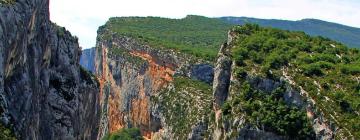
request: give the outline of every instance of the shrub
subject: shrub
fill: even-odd
[[[230,108],[237,109],[241,109],[241,113],[242,112],[246,113],[246,119],[251,125],[255,126],[260,129],[267,131],[273,132],[277,134],[282,135],[289,136],[290,138],[311,139],[315,137],[315,133],[313,131],[309,120],[307,119],[305,111],[301,110],[300,108],[289,106],[284,102],[283,95],[285,88],[281,86],[270,93],[265,93],[261,91],[250,88],[250,86],[246,81],[240,89],[240,93],[236,96],[230,101],[226,102],[223,106],[224,114],[226,118],[228,114],[231,115]]]
[[[334,68],[334,64],[328,62],[322,61],[318,62],[314,64],[317,65],[321,68],[324,69],[333,69]]]
[[[316,64],[311,64],[303,66],[303,73],[308,76],[320,76],[324,75],[323,71],[322,71],[320,66]]]
[[[123,129],[122,129],[109,135],[105,135],[102,139],[103,140],[143,140],[143,137],[142,137],[139,129],[137,128],[125,128]]]
[[[232,52],[233,57],[235,60],[236,64],[241,65],[243,65],[244,61],[245,60],[247,59],[249,55],[248,54],[248,50],[246,48],[240,47],[236,47],[235,49],[234,47],[233,54]]]
[[[260,29],[259,25],[255,24],[246,24],[243,26],[239,26],[235,27],[235,28],[234,30],[240,34],[242,34],[249,35],[256,31]]]
[[[278,69],[283,66],[287,65],[289,56],[288,56],[285,54],[281,54],[273,53],[275,54],[271,54],[267,59],[267,63],[269,64],[270,68],[277,69]]]
[[[12,5],[15,4],[16,1],[14,0],[0,0],[0,4],[8,5]]]
[[[341,68],[341,72],[344,74],[349,74],[353,75],[360,74],[360,66],[352,65],[345,65],[347,66],[342,66]]]
[[[327,54],[317,54],[314,56],[314,60],[315,62],[322,61],[333,63],[338,63],[340,59],[335,55]]]
[[[240,78],[238,79],[242,78],[245,78],[247,75],[247,73],[245,69],[243,68],[236,68],[234,73],[235,73],[236,78]]]
[[[12,130],[4,126],[0,123],[0,139],[5,140],[16,140],[16,139],[12,131],[10,131]]]

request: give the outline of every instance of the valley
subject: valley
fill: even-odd
[[[77,38],[64,28],[50,21],[49,0],[18,0],[14,1],[1,1],[0,12],[0,139],[48,139],[137,140],[148,139],[159,140],[178,139],[198,140],[202,139],[219,140],[265,139],[276,140],[305,139],[360,139],[360,67],[359,32],[358,28],[312,19],[306,19],[298,21],[270,20],[240,17],[230,17],[210,18],[202,16],[190,15],[180,19],[175,19],[156,17],[112,17],[102,26],[98,28],[95,48],[81,50]]]

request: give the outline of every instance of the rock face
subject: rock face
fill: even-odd
[[[162,88],[172,81],[177,65],[174,55],[168,52],[160,52],[153,49],[148,46],[141,45],[133,39],[126,37],[113,37],[112,40],[101,40],[97,42],[96,65],[96,74],[100,78],[101,94],[101,102],[104,115],[102,117],[100,137],[109,132],[113,132],[125,127],[135,127],[139,128],[144,136],[150,138],[152,132],[157,132],[160,128],[160,123],[158,119],[152,116],[151,111],[150,96],[155,94]]]
[[[80,65],[86,69],[87,70],[91,72],[95,72],[95,53],[96,49],[94,48],[89,48],[91,49],[87,49],[83,50],[80,58]]]
[[[181,92],[173,90],[174,76],[182,76],[205,82],[209,84],[212,83],[213,75],[213,69],[212,65],[200,61],[196,62],[190,62],[191,56],[187,57],[180,53],[169,49],[160,49],[145,44],[133,38],[116,34],[104,27],[100,27],[98,34],[95,57],[95,73],[100,80],[100,86],[101,92],[100,99],[102,112],[99,137],[103,137],[104,135],[118,130],[124,128],[136,127],[140,129],[145,138],[160,138],[169,139],[177,137],[171,124],[167,124],[172,117],[168,116],[164,118],[164,111],[169,107],[159,106],[159,103],[169,103],[162,100],[168,97],[175,100],[175,97],[169,97],[170,92]],[[189,92],[181,91],[193,98],[201,95],[192,95],[199,91]],[[189,134],[181,134],[181,137],[187,136]],[[194,130],[195,133],[201,130]],[[155,103],[155,98],[158,99]],[[197,110],[203,110],[202,108]],[[185,131],[192,129],[190,128]]]
[[[96,79],[86,71],[80,68],[79,62],[81,51],[76,38],[72,36],[68,31],[50,22],[49,17],[49,0],[17,0],[14,4],[8,5],[0,5],[0,84],[1,122],[7,126],[13,128],[15,135],[20,139],[96,139],[97,129],[100,112],[98,96],[99,91]]]
[[[212,66],[208,64],[199,64],[192,66],[190,74],[190,77],[197,80],[207,82],[205,83],[212,84],[214,76],[214,70],[213,66]]]
[[[214,102],[213,107],[215,114],[215,124],[213,135],[213,139],[275,139],[273,140],[282,139],[290,139],[285,136],[279,136],[273,133],[263,131],[258,129],[250,128],[245,119],[245,115],[241,114],[233,115],[233,119],[222,119],[223,113],[221,108],[226,100],[230,99],[240,90],[239,88],[243,82],[240,82],[235,78],[237,73],[234,71],[235,63],[233,63],[230,54],[234,43],[233,42],[237,36],[235,32],[229,32],[229,37],[228,42],[223,45],[219,51],[218,58],[214,72],[215,73],[213,87]],[[331,122],[325,118],[323,113],[317,108],[316,104],[312,98],[308,96],[308,93],[302,89],[302,87],[297,85],[293,82],[291,77],[287,75],[286,70],[283,69],[284,73],[281,78],[275,79],[264,78],[254,75],[250,75],[248,74],[242,75],[242,80],[248,82],[251,88],[262,91],[266,93],[270,93],[274,90],[283,85],[286,85],[286,89],[283,95],[284,101],[290,106],[296,106],[306,111],[308,118],[311,122],[313,129],[316,134],[316,139],[334,139],[335,129]]]
[[[230,83],[231,73],[231,67],[232,63],[231,59],[229,55],[229,51],[228,44],[224,44],[221,48],[219,53],[219,57],[217,61],[215,69],[215,73],[213,87],[213,94],[215,99],[214,102],[214,108],[215,110],[219,110],[227,98],[228,96]]]

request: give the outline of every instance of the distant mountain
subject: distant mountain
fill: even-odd
[[[314,36],[321,36],[329,38],[343,43],[349,47],[360,48],[360,28],[357,28],[329,22],[315,19],[305,19],[297,21],[280,20],[270,19],[262,19],[243,17],[221,17],[221,19],[229,23],[236,24],[244,25],[246,23],[255,23],[261,26],[277,28],[285,30],[298,31],[303,31],[308,34]]]
[[[91,72],[95,72],[95,48],[91,48],[89,49],[84,49],[82,52],[82,54],[80,60],[80,65],[84,67],[87,70]]]

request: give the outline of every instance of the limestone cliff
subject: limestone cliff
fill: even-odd
[[[119,34],[112,31],[105,27],[100,27],[98,34],[95,62],[95,73],[100,80],[102,113],[99,138],[108,133],[116,131],[122,128],[126,128],[135,127],[140,128],[143,136],[147,138],[162,138],[166,139],[180,137],[174,131],[178,128],[171,126],[174,124],[168,124],[169,120],[178,121],[170,116],[164,117],[165,111],[170,109],[164,106],[169,100],[164,101],[163,98],[167,97],[171,100],[175,100],[177,96],[168,96],[174,92],[181,92],[170,87],[179,87],[175,83],[182,78],[175,77],[185,77],[190,81],[201,80],[207,83],[211,83],[213,75],[212,66],[204,61],[194,59],[191,55],[187,55],[170,49],[161,49],[153,47],[134,38]],[[200,121],[201,118],[195,117],[198,121],[193,120],[194,124],[187,123],[186,132],[181,133],[181,137],[187,137],[191,132],[191,126]],[[189,99],[201,97],[203,93],[195,88],[192,92],[188,93]],[[200,109],[198,114],[189,114],[189,116],[182,116],[185,118],[198,115],[204,115]],[[186,102],[180,102],[179,106],[186,105]],[[210,85],[206,84],[206,90],[210,89]],[[207,99],[206,104],[212,101]],[[185,109],[185,111],[191,111],[192,109]],[[196,95],[199,91],[201,94]],[[180,95],[184,93],[176,93]],[[205,106],[205,104],[199,106]]]
[[[96,52],[95,48],[92,48],[88,49],[84,49],[82,52],[80,59],[80,65],[87,70],[91,72],[94,72],[95,70],[95,50]]]
[[[80,67],[79,62],[81,51],[77,38],[72,36],[68,31],[50,22],[49,17],[49,0],[18,0],[7,4],[0,4],[0,88],[1,122],[7,127],[12,128],[15,134],[18,139],[42,139],[46,140],[51,139],[96,139],[97,135],[97,128],[100,112],[98,96],[99,91],[96,79]]]
[[[306,128],[307,133],[304,139],[355,139],[350,130],[345,127],[340,127],[341,123],[331,113],[337,114],[334,108],[323,107],[323,104],[331,100],[329,97],[322,97],[320,93],[322,89],[321,85],[317,90],[317,94],[312,91],[306,91],[303,84],[299,84],[298,78],[289,72],[293,65],[291,64],[285,65],[280,69],[266,69],[264,75],[264,72],[257,63],[253,64],[252,61],[257,56],[244,57],[239,60],[234,52],[240,50],[244,52],[240,46],[247,46],[239,43],[245,40],[252,33],[261,31],[258,26],[251,27],[248,25],[240,27],[237,27],[230,31],[228,40],[219,51],[219,55],[215,70],[215,74],[213,87],[214,101],[213,107],[215,112],[215,120],[216,124],[213,135],[213,139],[295,139],[301,139],[301,135],[292,136],[285,133],[281,134],[273,129],[266,128],[269,122],[260,120],[262,115],[255,111],[248,111],[249,107],[253,100],[260,102],[260,111],[262,106],[265,108],[269,99],[279,102],[284,102],[285,108],[287,106],[300,112],[299,118],[305,118],[302,126],[312,126]],[[328,101],[316,102],[320,98],[324,98]],[[279,112],[280,108],[273,108],[272,112]],[[256,100],[257,98],[268,97],[267,100]],[[297,68],[295,72],[300,73],[301,68]],[[325,110],[332,110],[333,112],[327,114]],[[272,114],[267,115],[266,119],[270,119]],[[335,45],[329,45],[329,49],[334,48]],[[276,94],[275,99],[271,94]],[[354,79],[348,78],[349,82]],[[256,120],[251,120],[253,116]],[[276,117],[278,120],[282,118]],[[299,123],[299,119],[295,122]],[[250,27],[254,30],[249,30]],[[239,50],[234,50],[235,47]],[[270,29],[263,29],[267,31]],[[256,113],[248,114],[250,112]],[[260,124],[264,122],[267,124]],[[252,96],[258,96],[253,98]]]

